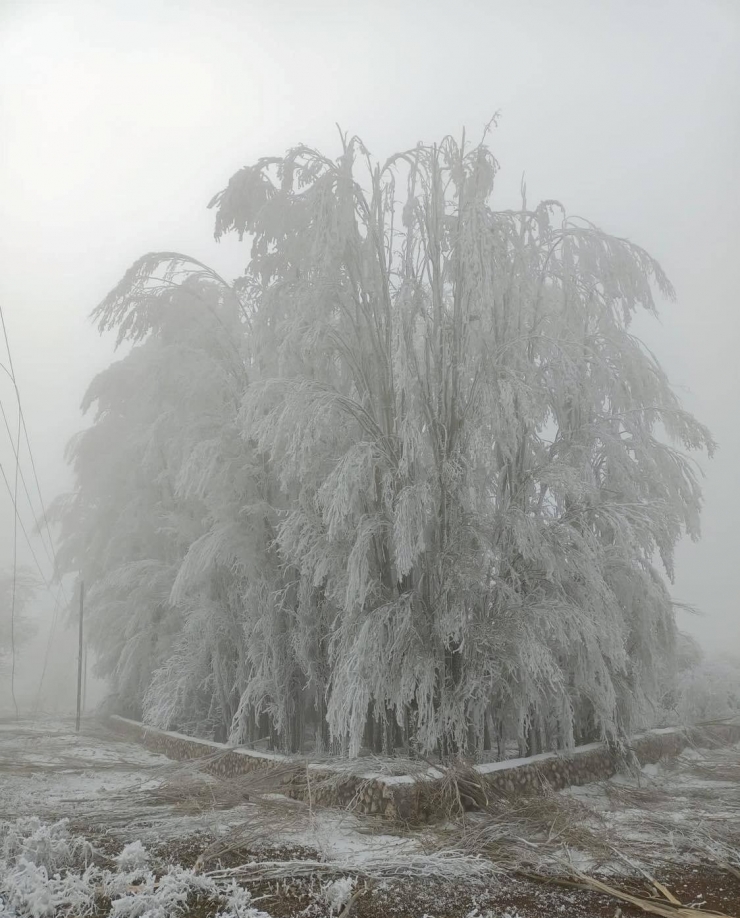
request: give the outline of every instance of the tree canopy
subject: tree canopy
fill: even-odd
[[[533,752],[596,738],[618,739],[645,723],[674,665],[675,613],[665,581],[673,578],[673,549],[683,534],[698,538],[701,491],[690,451],[714,451],[710,433],[682,408],[657,360],[630,329],[637,311],[656,312],[655,295],[674,296],[659,264],[637,245],[609,235],[550,200],[508,211],[492,207],[497,164],[485,142],[472,146],[449,137],[376,162],[358,139],[345,137],[336,161],[302,145],[239,170],[213,201],[217,237],[232,231],[252,242],[249,266],[232,284],[184,254],[156,253],[141,257],[93,313],[101,332],[115,331],[128,353],[92,381],[83,408],[97,407],[93,423],[69,445],[77,487],[55,507],[64,530],[60,564],[85,576],[101,672],[112,677],[122,708],[160,726],[221,733],[243,743],[267,734],[281,749],[301,749],[308,728],[318,746],[357,755],[362,745],[475,756],[510,739]]]

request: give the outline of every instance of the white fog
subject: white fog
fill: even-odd
[[[740,378],[734,361],[740,333],[735,277],[740,143],[740,6],[731,0],[378,2],[217,0],[0,0],[0,776],[0,915],[231,915],[389,915],[396,875],[410,879],[397,914],[530,918],[562,911],[561,892],[540,892],[543,876],[581,885],[572,915],[644,914],[627,862],[650,881],[664,915],[698,903],[715,915],[739,915],[740,622],[736,594]],[[79,582],[85,589],[82,692],[78,693]],[[517,785],[536,795],[537,813],[509,793]],[[366,819],[383,826],[377,842],[361,842]],[[198,832],[205,838],[197,862],[183,853]],[[185,872],[164,892],[165,862]],[[278,846],[269,870],[260,844]]]

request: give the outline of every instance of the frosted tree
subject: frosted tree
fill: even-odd
[[[472,755],[515,738],[526,752],[597,738],[620,739],[647,721],[674,668],[675,622],[668,589],[677,539],[698,536],[701,492],[688,451],[713,451],[710,433],[681,408],[659,364],[630,330],[637,310],[656,312],[655,295],[674,296],[661,267],[642,249],[569,215],[557,201],[546,201],[501,212],[491,204],[498,165],[484,142],[474,146],[448,138],[375,162],[358,139],[344,137],[337,161],[302,146],[240,170],[214,200],[217,236],[233,231],[252,240],[246,274],[231,285],[197,261],[167,252],[138,261],[94,314],[102,331],[115,329],[131,351],[93,383],[85,403],[99,406],[95,423],[71,446],[79,487],[63,506],[65,562],[89,580],[103,670],[114,674],[119,691],[154,724],[205,732],[217,726],[237,742],[268,734],[283,750],[301,749],[307,722],[315,725],[317,744],[356,755],[363,744],[388,752],[400,744],[423,752]]]
[[[447,137],[440,145],[422,146],[374,164],[359,140],[347,140],[336,163],[304,146],[241,170],[217,198],[217,234],[233,230],[253,237],[251,262],[243,285],[252,295],[264,380],[249,386],[244,421],[291,500],[277,536],[282,557],[299,572],[296,621],[315,624],[319,611],[330,627],[321,645],[326,652],[329,727],[355,753],[374,727],[388,749],[403,731],[423,749],[474,751],[493,732],[512,731],[530,746],[571,744],[574,732],[614,737],[632,728],[651,699],[656,658],[670,652],[674,626],[670,600],[654,560],[672,577],[672,550],[681,533],[697,536],[700,495],[695,470],[680,450],[659,438],[660,431],[681,448],[713,450],[710,434],[681,409],[654,357],[629,332],[635,310],[655,311],[653,285],[666,296],[674,293],[659,266],[640,248],[567,215],[557,201],[500,213],[489,206],[497,164],[484,144],[469,148]]]
[[[210,274],[172,255],[140,259],[94,313],[101,330],[118,329],[118,343],[130,345],[125,356],[94,379],[86,394],[82,409],[97,408],[93,424],[70,443],[69,454],[78,480],[75,492],[58,501],[54,511],[64,521],[59,562],[64,569],[80,572],[88,586],[90,635],[96,647],[101,672],[112,676],[122,708],[138,716],[154,670],[172,654],[187,614],[170,599],[182,562],[207,527],[206,511],[194,488],[183,494],[180,478],[197,460],[192,451],[220,431],[237,392],[243,388],[244,368],[227,325],[235,320],[233,302],[222,302],[221,290]]]
[[[63,562],[82,569],[89,586],[91,634],[99,653],[101,671],[112,674],[120,706],[160,727],[252,740],[266,732],[286,749],[298,749],[301,704],[287,686],[300,684],[288,633],[279,625],[282,574],[273,546],[276,511],[266,500],[268,485],[264,464],[244,439],[238,413],[254,359],[249,350],[250,315],[236,291],[204,265],[174,253],[155,253],[139,260],[93,314],[101,331],[116,330],[118,343],[133,345],[124,358],[92,382],[84,406],[98,405],[94,424],[70,445],[79,487],[59,508],[65,524]]]

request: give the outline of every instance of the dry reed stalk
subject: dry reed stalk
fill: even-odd
[[[358,861],[348,858],[341,860],[291,859],[272,861],[253,861],[234,867],[208,872],[208,876],[217,880],[237,879],[246,882],[258,882],[279,881],[305,877],[328,876],[357,876],[369,881],[406,877],[450,881],[464,879],[486,880],[503,872],[486,859],[464,855],[456,851],[440,851],[433,854],[412,853],[390,857],[380,854],[370,857],[366,852]]]
[[[665,918],[696,918],[697,913],[696,909],[685,907],[672,896],[664,902],[662,901],[649,899],[631,894],[596,879],[574,871],[574,875],[582,888],[607,895],[633,905],[648,914],[656,915]],[[701,913],[709,918],[733,918],[727,914],[702,909]],[[659,885],[655,887],[659,892],[663,892],[664,888]]]

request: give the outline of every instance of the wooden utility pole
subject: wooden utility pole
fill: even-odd
[[[83,655],[83,620],[84,598],[84,581],[80,580],[79,617],[79,635],[78,658],[77,700],[76,723],[76,732],[79,732],[80,726],[82,687]]]

